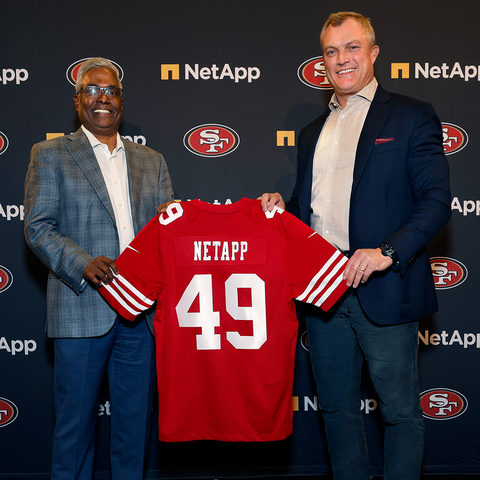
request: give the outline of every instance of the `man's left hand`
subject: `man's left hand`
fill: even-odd
[[[271,212],[274,208],[276,206],[284,210],[285,210],[285,203],[280,193],[276,192],[277,193],[265,193],[260,197],[256,198],[261,201],[262,208],[264,212],[270,211]]]
[[[362,283],[366,283],[371,275],[375,272],[383,271],[392,266],[392,260],[390,257],[382,255],[380,247],[375,249],[362,249],[356,250],[352,257],[349,259],[344,272],[344,278],[349,287],[357,288]]]

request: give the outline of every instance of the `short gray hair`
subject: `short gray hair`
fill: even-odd
[[[76,85],[76,92],[77,94],[82,87],[83,77],[90,69],[97,68],[107,68],[112,70],[117,79],[119,87],[123,90],[123,87],[118,74],[118,71],[115,67],[112,62],[104,58],[100,57],[93,57],[83,62],[79,69],[77,76]]]
[[[324,25],[321,32],[320,37],[320,42],[323,49],[323,40],[326,30],[330,25],[334,27],[340,26],[346,20],[350,18],[358,22],[363,28],[369,42],[370,47],[374,46],[376,42],[374,29],[373,28],[370,19],[358,13],[354,12],[346,11],[341,11],[343,12],[332,13],[327,20]]]

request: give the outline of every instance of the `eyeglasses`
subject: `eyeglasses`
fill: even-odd
[[[82,93],[88,97],[100,97],[103,92],[107,97],[112,98],[116,98],[123,97],[123,90],[118,87],[109,86],[107,87],[101,87],[92,85],[88,85],[79,90],[78,94]]]

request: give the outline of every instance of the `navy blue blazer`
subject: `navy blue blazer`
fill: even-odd
[[[378,248],[383,241],[396,248],[400,262],[400,269],[389,269],[383,272],[372,274],[368,282],[358,287],[358,297],[367,316],[377,324],[390,325],[417,320],[436,311],[437,303],[430,263],[426,246],[447,222],[451,214],[451,200],[448,163],[443,151],[441,125],[432,105],[411,98],[387,92],[379,86],[371,105],[362,130],[357,147],[350,204],[349,235],[351,253],[360,248]],[[298,140],[298,165],[296,185],[286,208],[310,225],[313,156],[318,138],[329,111],[305,127],[300,133]]]

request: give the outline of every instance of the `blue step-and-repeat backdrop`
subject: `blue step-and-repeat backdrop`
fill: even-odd
[[[377,79],[384,88],[433,103],[443,125],[444,145],[451,171],[453,217],[428,248],[441,311],[421,321],[419,337],[419,368],[426,433],[423,473],[480,473],[480,330],[476,300],[480,274],[479,235],[480,208],[479,165],[480,56],[478,52],[478,0],[447,1],[309,0],[159,0],[74,2],[21,0],[4,2],[1,9],[0,110],[0,478],[49,479],[52,431],[54,423],[52,392],[52,343],[44,334],[46,269],[26,247],[23,237],[23,184],[33,143],[77,130],[78,122],[72,99],[78,65],[91,56],[109,57],[119,68],[125,89],[124,120],[120,134],[162,152],[168,164],[177,198],[223,203],[278,190],[288,200],[295,181],[296,139],[300,129],[324,111],[332,92],[323,67],[318,33],[329,13],[341,10],[357,10],[372,19],[381,53],[375,65]],[[147,478],[193,478],[328,474],[329,468],[322,423],[309,362],[308,343],[301,323],[293,394],[294,434],[278,443],[244,444],[214,442],[158,443],[154,425],[147,464]],[[376,394],[366,380],[363,393],[363,407],[374,475],[382,472],[382,427]],[[108,478],[110,411],[108,389],[104,389],[98,415],[96,478]]]

